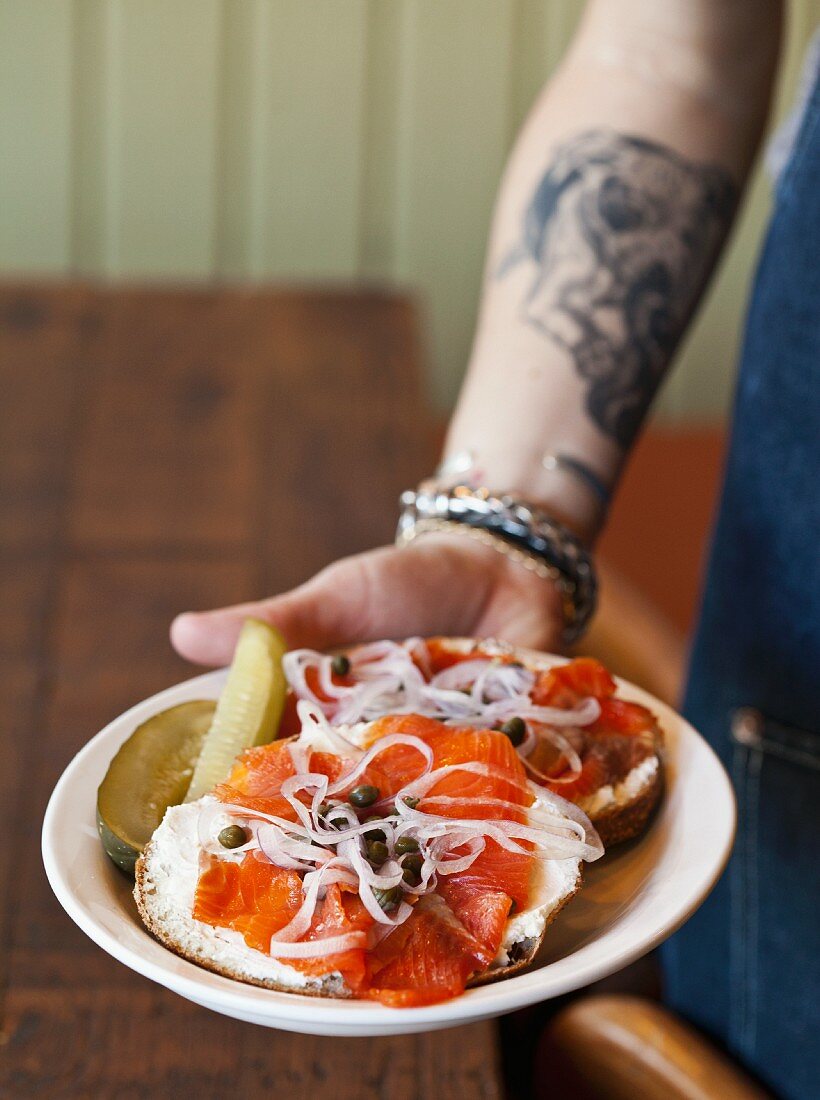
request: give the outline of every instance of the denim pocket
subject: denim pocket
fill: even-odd
[[[795,764],[820,770],[820,735],[765,717],[761,712],[753,708],[741,708],[733,712],[731,724],[731,736],[735,745],[775,756]]]
[[[730,968],[731,995],[730,1044],[750,1061],[777,1057],[777,1044],[802,1052],[810,1065],[816,1057],[817,1049],[807,1046],[808,1018],[816,1016],[815,990],[818,979],[818,907],[820,903],[816,857],[816,838],[820,832],[820,735],[770,718],[749,707],[733,712],[730,725],[733,754],[732,768],[739,809],[739,830],[730,872],[731,911]]]

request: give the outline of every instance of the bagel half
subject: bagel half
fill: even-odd
[[[270,989],[312,996],[343,998],[353,996],[340,973],[332,973],[312,977],[246,945],[241,934],[198,921],[192,915],[199,870],[200,851],[196,820],[206,799],[169,808],[142,856],[137,860],[134,895],[141,918],[154,937],[179,956],[223,976]],[[479,984],[504,978],[522,970],[533,961],[550,923],[582,885],[582,864],[578,859],[551,860],[538,867],[530,907],[510,917],[501,950],[492,966],[469,984]]]
[[[625,775],[620,775],[585,798],[576,801],[589,817],[606,848],[636,838],[642,834],[661,798],[664,784],[664,771],[662,753],[662,731],[657,725],[655,751]],[[555,665],[555,659],[539,652],[494,639],[447,638],[439,637],[434,640],[444,650],[460,656],[510,656],[534,672],[544,671]],[[556,793],[562,793],[557,786]]]

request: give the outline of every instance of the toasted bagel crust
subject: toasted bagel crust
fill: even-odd
[[[524,940],[515,945],[518,958],[502,967],[493,967],[468,981],[468,987],[488,984],[511,976],[527,968],[534,960],[543,942],[547,930],[565,906],[579,891],[583,883],[583,864],[579,864],[577,875],[573,889],[557,902],[547,916],[544,926],[539,936]]]
[[[216,963],[198,942],[192,947],[184,946],[168,934],[162,923],[154,919],[147,901],[147,895],[151,891],[150,872],[151,844],[149,843],[143,855],[138,858],[135,869],[135,883],[134,896],[141,919],[150,933],[165,947],[178,956],[201,967],[224,977],[260,987],[288,993],[316,997],[351,998],[352,994],[343,979],[319,978],[315,984],[296,988],[274,980],[257,978],[234,968]],[[195,926],[197,922],[191,916],[191,926]],[[247,948],[249,953],[253,952],[253,948]]]
[[[617,805],[605,810],[600,815],[591,818],[605,848],[633,839],[641,834],[647,826],[650,818],[659,803],[663,790],[664,782],[663,769],[659,761],[659,766],[648,783],[634,798],[620,806]]]

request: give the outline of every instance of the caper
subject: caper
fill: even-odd
[[[389,858],[389,851],[385,842],[376,840],[366,842],[366,848],[367,858],[373,863],[379,865],[383,864]]]
[[[406,856],[402,863],[403,880],[411,885],[417,885],[421,877],[421,870],[423,863],[423,856],[419,853],[411,853]]]
[[[338,676],[343,677],[349,674],[351,666],[349,658],[344,655],[337,655],[332,659],[331,666],[332,673]]]
[[[367,807],[375,803],[379,798],[380,793],[378,788],[369,784],[363,784],[354,788],[348,795],[348,801],[356,807],[363,808]]]
[[[411,809],[415,809],[418,805],[420,800],[418,797],[410,796],[405,796],[403,800],[406,806],[407,806]]]
[[[419,848],[419,844],[417,840],[412,837],[407,835],[403,835],[396,840],[394,848],[397,855],[401,855],[418,852]]]
[[[233,824],[222,829],[218,835],[218,839],[221,845],[228,849],[235,849],[246,843],[247,839],[247,835],[244,829],[240,826]]]
[[[339,829],[346,828],[349,824],[346,814],[341,806],[332,804],[327,802],[321,802],[318,812],[319,816],[324,820],[326,827]]]
[[[391,910],[397,906],[401,897],[401,888],[397,886],[387,889],[374,888],[374,895],[379,906],[385,911]]]
[[[375,827],[367,832],[364,838],[368,841],[379,841],[385,844],[387,837],[385,831],[381,828]],[[380,821],[383,819],[376,817],[367,818],[367,823]]]
[[[523,741],[526,735],[526,725],[523,719],[519,716],[515,716],[502,724],[500,730],[507,736],[514,746],[520,745]]]

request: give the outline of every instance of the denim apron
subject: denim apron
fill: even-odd
[[[665,985],[669,1004],[720,1041],[777,1095],[792,1100],[819,1100],[820,1089],[820,81],[815,79],[793,150],[777,186],[774,212],[758,269],[747,322],[722,499],[712,545],[701,616],[694,645],[683,712],[716,749],[734,783],[739,810],[738,836],[730,865],[708,901],[665,948]]]

